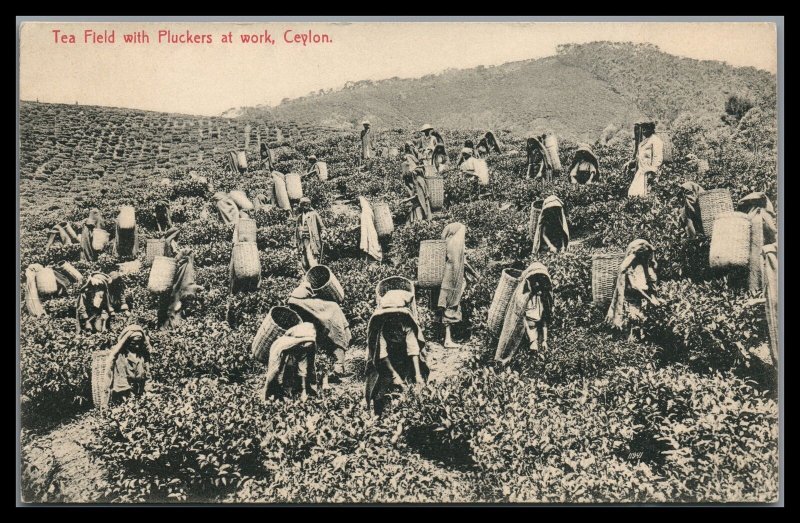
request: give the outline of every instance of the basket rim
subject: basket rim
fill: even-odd
[[[592,254],[592,258],[593,260],[598,259],[607,259],[619,257],[623,257],[625,256],[625,252],[623,251],[619,251],[621,252],[613,253],[596,253]]]

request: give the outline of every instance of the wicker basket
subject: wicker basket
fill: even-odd
[[[593,302],[602,304],[610,302],[616,285],[616,281],[620,266],[625,256],[624,251],[619,253],[599,254],[592,255],[592,292]]]
[[[316,165],[317,165],[318,176],[321,181],[325,181],[329,179],[328,167],[326,162],[319,161]]]
[[[242,170],[246,170],[248,166],[246,154],[244,151],[239,151],[236,156],[237,160],[238,168]]]
[[[388,148],[388,157],[392,158],[400,156],[399,155],[399,149],[396,147],[392,147]]]
[[[80,272],[70,263],[66,261],[63,261],[58,264],[58,268],[64,272],[76,283],[82,282],[83,278]]]
[[[539,217],[541,216],[542,210],[543,201],[539,200],[532,203],[530,210],[529,229],[529,233],[531,241],[534,239],[536,231],[538,224]]]
[[[715,218],[720,214],[733,212],[734,208],[731,195],[729,189],[712,189],[699,193],[698,200],[701,220],[704,234],[709,237],[712,237]]]
[[[92,352],[91,371],[91,383],[92,399],[94,406],[102,410],[107,407],[110,397],[110,385],[108,382],[109,367],[111,363],[109,360],[111,352],[110,349]]]
[[[431,288],[440,287],[444,276],[446,257],[446,240],[425,240],[420,242],[420,247],[418,263],[418,283],[421,288]]]
[[[395,290],[402,290],[407,291],[414,295],[415,291],[414,285],[412,281],[400,276],[392,276],[379,281],[375,288],[376,298],[376,303],[379,304],[381,299],[388,291]]]
[[[441,210],[443,208],[444,196],[444,181],[442,177],[438,176],[426,177],[426,179],[430,200],[431,209],[435,211]]]
[[[49,267],[46,267],[36,272],[36,286],[39,296],[42,297],[56,294],[58,289],[56,278],[53,269]]]
[[[118,220],[118,224],[120,229],[129,230],[134,229],[136,224],[135,213],[134,207],[130,206],[122,206],[119,213]]]
[[[148,239],[146,246],[145,260],[145,264],[150,265],[157,256],[164,256],[166,243],[164,239]]]
[[[233,271],[234,277],[238,280],[257,278],[261,272],[259,253],[255,242],[239,242],[233,245],[232,255]]]
[[[291,207],[286,185],[284,177],[273,176],[274,184],[274,190],[276,202],[279,208],[285,210],[287,209],[291,209]]]
[[[435,166],[430,164],[425,164],[423,165],[424,169],[424,175],[426,178],[438,176],[438,172]]]
[[[288,196],[289,200],[298,200],[303,197],[303,191],[302,187],[301,178],[298,173],[290,173],[285,175],[285,179],[286,189]]]
[[[169,291],[173,284],[176,271],[176,263],[174,258],[163,256],[156,256],[153,261],[148,280],[147,286],[150,291],[157,294],[163,293]]]
[[[258,330],[253,339],[251,346],[251,354],[257,360],[263,363],[267,363],[269,359],[269,353],[271,345],[290,328],[301,323],[302,321],[299,315],[291,309],[283,306],[276,306],[271,308],[269,312],[262,322]]]
[[[558,142],[557,138],[554,134],[550,134],[545,137],[544,144],[546,149],[552,166],[554,170],[558,172],[562,170],[562,166],[560,160]]]
[[[499,336],[502,329],[507,309],[522,275],[522,271],[514,269],[504,269],[502,273],[488,311],[487,320],[487,328],[494,335]]]
[[[102,229],[95,228],[92,234],[92,247],[94,250],[99,252],[104,250],[108,242],[110,237],[108,232]]]
[[[229,193],[230,198],[232,199],[239,209],[247,211],[255,208],[253,204],[246,195],[244,191],[238,190],[234,190]]]
[[[712,268],[717,269],[736,267],[747,267],[749,262],[751,226],[750,217],[746,214],[739,212],[730,212],[717,215],[715,220],[709,254],[709,263]]]
[[[328,267],[324,265],[318,265],[308,270],[305,276],[315,296],[321,299],[342,303],[344,298],[344,290],[336,277]]]
[[[235,241],[238,242],[250,242],[255,243],[257,239],[257,224],[254,219],[246,218],[240,218],[237,224],[238,236]]]
[[[393,218],[389,206],[386,202],[379,202],[374,204],[373,208],[374,214],[374,223],[377,234],[381,239],[392,234],[394,230]]]

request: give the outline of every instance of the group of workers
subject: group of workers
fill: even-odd
[[[303,321],[287,330],[271,345],[263,396],[267,398],[299,394],[302,398],[316,392],[315,356],[319,348],[333,359],[333,371],[324,380],[345,377],[345,352],[353,338],[339,303],[317,295],[305,277],[286,302]],[[379,295],[367,329],[366,402],[378,413],[382,412],[393,392],[409,384],[425,384],[430,371],[426,362],[426,342],[417,308],[414,284],[402,289],[391,289]],[[521,275],[508,306],[493,359],[500,365],[507,365],[527,339],[528,350],[540,355],[548,350],[548,328],[554,309],[553,285],[546,265],[534,261]],[[631,327],[631,340],[643,336],[637,327],[644,318],[643,309],[663,303],[654,293],[657,267],[653,244],[639,238],[629,245],[619,269],[605,322],[616,328]],[[450,328],[464,319],[460,303],[468,282],[481,278],[466,259],[466,226],[453,222],[443,229],[441,237],[446,243],[445,270],[441,285],[431,290],[430,303],[443,330],[443,347],[457,349]],[[403,143],[403,180],[411,207],[407,222],[430,220],[433,214],[427,177],[450,167],[444,140],[428,123],[420,128],[420,139]],[[130,314],[132,301],[118,272],[105,273],[93,272],[82,283],[75,308],[78,332],[100,332],[108,330],[113,317]],[[142,392],[149,375],[149,355],[153,348],[143,328],[133,325],[124,328],[113,350],[110,381],[113,400]],[[167,202],[157,202],[155,209],[158,231],[165,244],[165,254],[178,260],[175,285],[165,300],[159,323],[168,327],[181,322],[181,300],[193,295],[200,288],[195,284],[192,252],[179,247]],[[624,168],[633,176],[628,196],[648,196],[650,178],[663,163],[663,144],[651,122],[636,125],[635,156]],[[295,239],[303,272],[321,264],[326,227],[306,196],[295,202]],[[563,202],[554,194],[542,200],[539,216],[533,231],[533,252],[564,252],[570,243],[570,233]],[[94,261],[102,250],[95,238],[105,227],[99,210],[92,208],[78,236],[67,221],[57,224],[50,232],[46,249],[58,242],[81,244],[81,260]],[[490,184],[484,157],[502,149],[494,133],[489,130],[477,143],[466,140],[454,168],[474,176],[480,188]],[[536,179],[550,179],[560,171],[560,162],[554,160],[548,136],[528,137],[526,175]],[[739,202],[740,208],[763,223],[765,245],[776,242],[775,212],[764,193],[753,193]],[[591,184],[600,181],[599,161],[588,145],[580,144],[568,170],[572,184]],[[702,188],[694,182],[683,183],[685,203],[681,218],[687,233],[695,235],[700,226],[697,198]],[[373,221],[372,207],[361,197],[361,250],[380,261],[382,252],[373,228],[363,226]],[[213,197],[222,222],[235,223],[248,214],[229,195],[217,192]],[[369,121],[362,122],[360,166],[364,169],[374,154],[375,141]],[[304,176],[322,176],[317,158],[311,155]],[[118,246],[120,230],[113,233],[114,253],[120,257],[124,249]],[[256,208],[276,200],[259,195],[254,200]],[[262,159],[272,165],[272,154],[262,147]],[[137,241],[134,230],[133,253]]]

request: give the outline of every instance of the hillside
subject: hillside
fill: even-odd
[[[366,116],[379,127],[413,127],[427,121],[441,128],[479,129],[507,129],[517,132],[538,131],[550,128],[563,136],[594,141],[608,124],[629,126],[635,119],[647,116],[669,122],[682,112],[722,111],[727,99],[732,93],[752,99],[758,105],[774,107],[776,83],[774,75],[751,68],[735,68],[720,62],[687,59],[660,52],[656,46],[625,43],[596,42],[587,44],[562,46],[555,57],[509,63],[498,66],[449,71],[416,79],[391,79],[375,82],[368,81],[354,82],[339,90],[286,101],[271,109],[263,107],[233,109],[225,113],[249,118],[271,116],[287,120],[351,128]]]

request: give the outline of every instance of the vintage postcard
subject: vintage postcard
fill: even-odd
[[[782,503],[782,457],[781,220],[782,19],[646,22],[493,20],[342,20],[98,21],[59,18],[52,21],[18,20],[19,504],[211,503],[518,503],[535,504]]]

